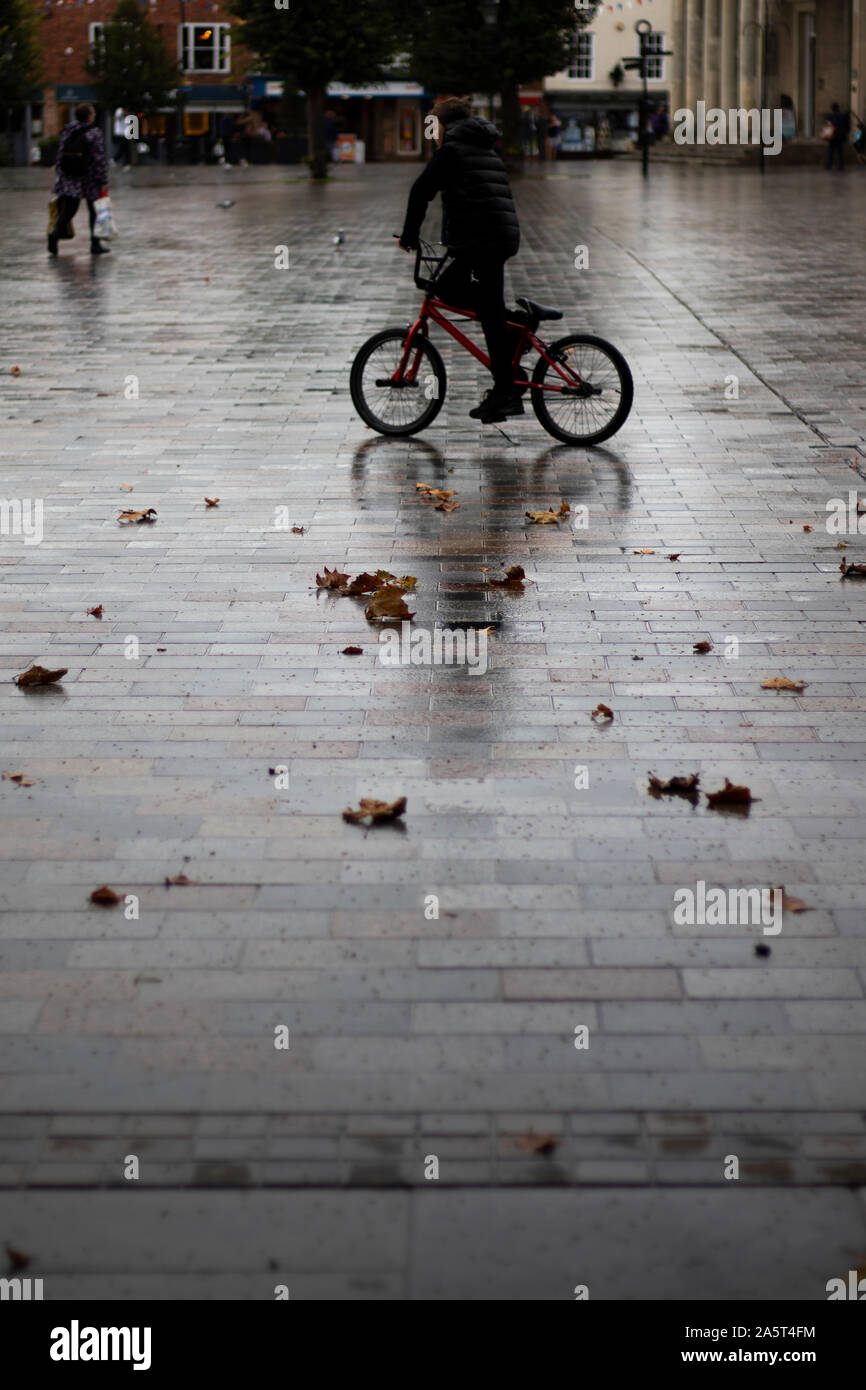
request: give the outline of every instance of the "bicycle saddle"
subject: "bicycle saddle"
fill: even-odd
[[[560,320],[563,316],[563,312],[557,309],[541,305],[525,297],[518,297],[515,302],[538,321],[549,320]]]

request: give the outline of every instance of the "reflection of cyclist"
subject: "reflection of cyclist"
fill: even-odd
[[[513,386],[513,370],[504,299],[504,263],[519,250],[519,225],[505,168],[494,148],[500,134],[490,122],[471,115],[470,101],[448,96],[432,108],[443,129],[442,144],[411,188],[400,244],[405,251],[417,249],[419,233],[430,201],[438,191],[443,195],[443,240],[455,259],[436,284],[436,296],[458,307],[475,309],[484,331],[495,386],[469,414],[487,424],[525,413],[520,396]]]

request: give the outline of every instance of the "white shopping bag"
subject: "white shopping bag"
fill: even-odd
[[[113,214],[110,198],[107,196],[96,200],[94,205],[96,217],[93,236],[97,239],[108,239],[113,235],[117,235],[117,229]]]

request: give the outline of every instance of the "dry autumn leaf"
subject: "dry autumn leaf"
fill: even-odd
[[[61,668],[54,670],[50,670],[39,665],[33,665],[26,671],[18,675],[15,679],[15,683],[20,686],[45,685],[54,683],[61,680],[68,672],[68,668]]]
[[[134,485],[126,484],[122,484],[119,490],[130,491],[134,490]]]
[[[212,498],[205,497],[204,499],[208,508],[215,507],[219,504],[220,498]]]
[[[395,576],[386,570],[379,569],[376,573],[376,577],[380,581],[380,585],[389,584],[395,584],[405,590],[414,590],[418,580],[415,576],[407,575],[400,577]]]
[[[590,713],[590,718],[594,720],[601,719],[608,721],[614,720],[614,713],[609,707],[600,702],[595,709]]]
[[[522,1150],[545,1155],[552,1154],[558,1146],[559,1140],[551,1134],[538,1134],[531,1127],[526,1134],[518,1137],[515,1141],[515,1147]]]
[[[725,786],[715,793],[706,793],[710,809],[726,809],[747,810],[753,801],[759,799],[753,797],[749,788],[743,785],[732,784],[729,779],[725,777]]]
[[[842,577],[866,578],[866,564],[860,563],[849,563],[843,558],[840,568]]]
[[[399,586],[391,585],[386,585],[375,592],[365,610],[365,615],[370,622],[379,619],[394,619],[409,620],[414,616],[414,612],[410,612],[407,607],[404,596],[404,592]]]
[[[164,882],[166,887],[173,886],[195,886],[196,881],[192,880],[182,873],[173,876],[165,878]]]
[[[362,654],[363,649],[359,646],[349,646],[342,650],[342,654],[349,655],[357,655]]]
[[[546,510],[528,510],[524,513],[534,524],[556,524],[563,517],[570,513],[570,505],[562,501],[558,509],[555,512],[552,507]]]
[[[653,555],[656,553],[654,549],[648,548],[643,548],[639,549],[633,550],[632,554],[639,555]]]
[[[648,773],[650,793],[658,796],[662,794],[682,795],[692,797],[699,795],[699,785],[700,775],[697,773],[683,776],[677,775],[665,780],[658,777],[654,774]]]
[[[840,541],[836,543],[835,549],[839,550],[843,550],[848,548],[845,542]]]
[[[713,650],[713,643],[708,640],[701,640],[693,644],[693,652],[700,654],[706,654]]]
[[[2,780],[6,780],[11,781],[21,786],[30,786],[34,785],[33,780],[28,779],[24,773],[14,773],[2,772]]]
[[[298,534],[302,535],[305,534],[305,527],[295,525],[297,526],[292,526],[291,530],[293,534]]]
[[[152,523],[157,519],[157,514],[154,508],[149,508],[141,511],[127,510],[120,513],[117,520],[122,524],[129,524],[133,523],[137,524]]]
[[[351,823],[359,823],[368,818],[374,824],[397,818],[403,815],[406,809],[407,801],[404,796],[391,803],[369,798],[361,798],[357,811],[347,807],[342,814],[344,820]]]
[[[122,900],[122,896],[118,894],[107,885],[102,885],[90,894],[90,901],[95,904],[106,907],[110,907],[117,906]]]
[[[794,913],[800,913],[815,910],[812,906],[808,905],[802,900],[794,896],[787,893],[783,885],[778,885],[775,891],[781,892],[782,896],[782,906],[784,911],[788,911]]]
[[[99,604],[87,610],[87,614],[99,619],[103,617],[103,604]]]
[[[456,490],[450,489],[438,489],[430,485],[420,483],[416,483],[416,491],[422,492],[422,496],[428,496],[443,500],[457,496]]]
[[[13,377],[17,377],[21,375],[21,369],[17,365],[10,368],[10,373]]]
[[[525,579],[525,572],[522,566],[516,565],[508,568],[505,573],[503,579],[493,579],[489,581],[491,585],[498,586],[521,586]]]
[[[316,583],[319,588],[334,589],[342,588],[349,579],[348,573],[342,573],[337,569],[329,570],[325,566],[323,575],[316,574]]]
[[[804,532],[808,533],[812,531],[812,525],[804,524],[802,528]]]
[[[677,561],[680,557],[680,552],[676,553],[667,554],[666,558],[670,561]]]
[[[801,694],[808,684],[804,681],[793,681],[784,677],[776,677],[768,679],[761,683],[761,688],[765,689],[794,691]]]
[[[352,579],[350,583],[341,589],[341,593],[347,596],[355,596],[374,592],[383,585],[383,581],[374,575],[364,572]]]

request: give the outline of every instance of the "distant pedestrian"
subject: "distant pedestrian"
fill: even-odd
[[[652,130],[655,142],[659,142],[667,136],[669,129],[669,120],[667,112],[664,106],[660,105],[657,109],[652,118]]]
[[[48,252],[55,257],[58,253],[58,243],[79,207],[82,198],[87,202],[90,225],[92,255],[105,254],[111,250],[94,235],[96,217],[95,202],[99,198],[107,195],[107,161],[101,133],[94,123],[95,109],[85,102],[76,106],[74,112],[75,119],[66,126],[61,134],[56,161],[56,176],[53,190],[58,202],[58,217],[54,228],[48,237]]]
[[[337,144],[341,123],[334,109],[327,109],[324,116],[324,139],[330,162],[336,162],[338,158]]]
[[[850,125],[850,113],[841,111],[838,103],[834,102],[831,107],[827,120],[833,132],[828,141],[826,168],[831,171],[834,166],[834,159],[838,157],[838,166],[840,171],[845,169],[844,156],[844,149],[849,137]]]

